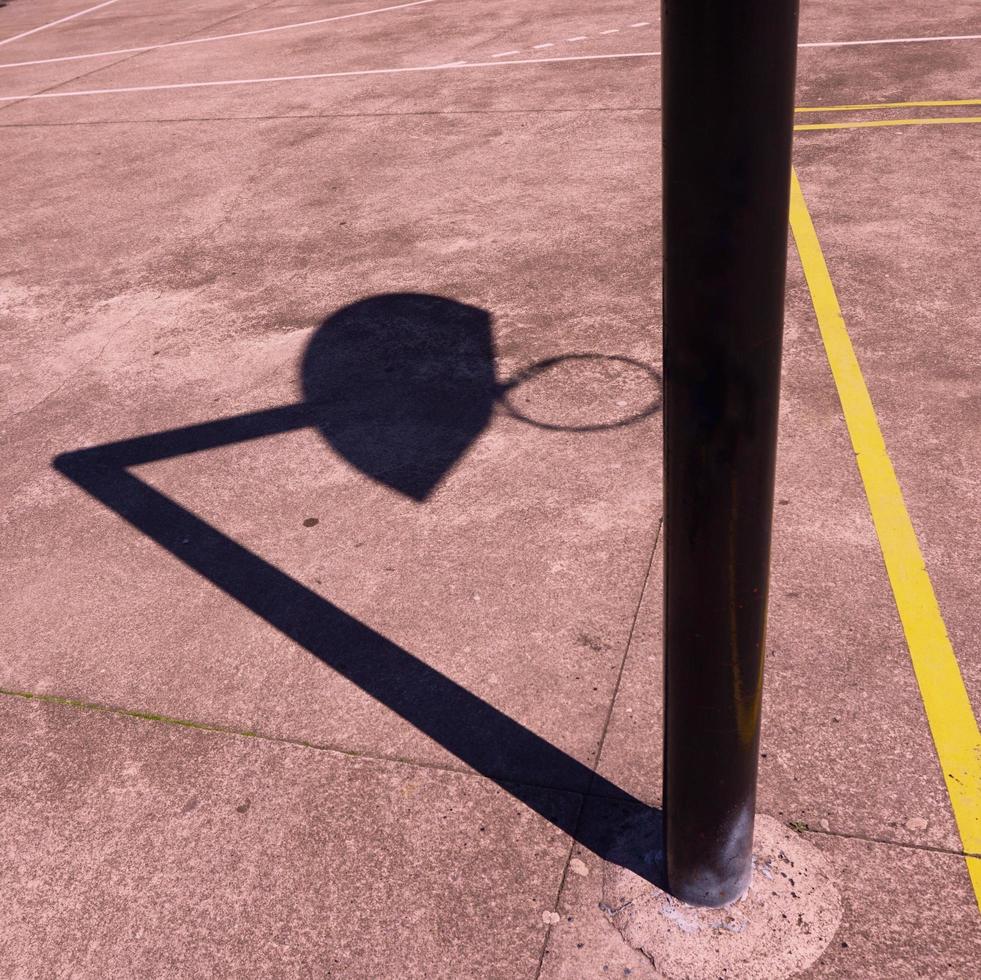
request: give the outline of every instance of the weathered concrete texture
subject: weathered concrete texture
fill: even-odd
[[[644,57],[31,101],[1,105],[0,271],[3,605],[0,685],[209,722],[390,761],[4,699],[0,972],[4,977],[185,975],[535,977],[547,925],[553,925],[542,976],[581,979],[651,969],[600,911],[611,831],[660,795],[660,565],[657,556],[635,621],[660,519],[658,366],[658,60]],[[799,267],[792,259],[759,811],[811,826],[845,898],[842,926],[811,977],[973,977],[979,957],[978,915],[869,515]],[[981,704],[976,628],[978,436],[972,382],[977,149],[966,127],[798,134],[797,167],[975,705]],[[656,11],[618,3],[441,0],[404,11],[234,40],[0,71],[0,93],[186,82],[482,60],[658,50]],[[387,4],[357,1],[121,3],[0,49],[0,63],[269,27]],[[801,50],[799,105],[961,98],[976,94],[976,42]],[[981,33],[975,3],[892,5],[806,3],[802,41]],[[65,0],[17,1],[0,9],[0,39],[85,6]],[[420,460],[397,446],[419,446],[420,414],[393,412],[386,371],[399,365],[397,392],[416,391],[437,422]],[[103,456],[101,469],[72,450],[155,433],[147,464]],[[459,345],[426,342],[410,312],[419,295],[449,311],[433,335],[470,323]],[[275,409],[306,397],[317,402],[308,428],[275,427]],[[366,299],[402,293],[391,316],[350,320]],[[585,790],[601,742],[600,779],[581,825],[572,788]],[[211,449],[168,430],[218,420]],[[876,119],[956,110],[891,110]]]
[[[950,42],[946,45],[930,44],[901,44],[872,47],[820,48],[800,49],[798,61],[797,106],[848,105],[858,103],[895,102],[970,98],[977,90],[977,41],[966,42]],[[981,33],[977,18],[973,27],[964,33]],[[861,85],[856,84],[856,77],[862,77]],[[815,121],[800,118],[799,122]]]
[[[46,0],[42,3],[30,0],[8,0],[0,10],[0,40],[6,40],[27,31],[31,31],[47,23],[72,15],[85,8],[85,4],[80,5],[73,0]],[[28,43],[28,38],[17,42],[19,50],[23,50],[20,45]]]
[[[973,96],[977,87],[977,41],[944,43],[865,45],[831,48],[801,48],[798,57],[797,104],[803,106],[962,98]],[[981,33],[981,17],[973,0],[956,0],[939,4],[897,4],[882,0],[837,0],[833,2],[805,2],[801,4],[800,38],[802,42],[844,41],[969,35]]]
[[[972,0],[950,0],[942,5],[914,3],[899,6],[886,0],[814,0],[800,4],[800,35],[802,41],[851,40],[866,38],[914,37],[969,34],[978,32],[978,11]]]
[[[976,904],[961,856],[946,853],[815,834],[806,836],[826,856],[838,881],[843,901],[842,925],[823,957],[800,976],[809,980],[855,976],[915,978],[971,977],[977,972],[981,935]]]
[[[109,172],[101,166],[102,130],[80,129],[81,140],[57,153],[32,129],[13,135],[9,254],[9,322],[18,324],[7,429],[13,459],[4,476],[10,528],[8,558],[20,584],[8,597],[2,683],[292,736],[378,754],[449,761],[444,752],[198,577],[50,470],[52,456],[75,448],[255,411],[303,398],[299,375],[305,350],[319,323],[364,296],[408,290],[445,296],[487,312],[492,346],[486,367],[503,385],[543,360],[574,353],[597,354],[588,362],[565,361],[509,392],[509,403],[533,421],[519,422],[501,405],[422,505],[344,460],[312,429],[149,464],[139,473],[167,495],[299,582],[586,763],[595,753],[657,528],[657,377],[650,309],[629,299],[654,279],[654,187],[640,188],[647,205],[626,218],[632,168],[651,168],[645,128],[628,114],[606,124],[587,116],[543,120],[507,132],[497,118],[415,120],[344,120],[327,132],[320,123],[237,123],[231,143],[206,126],[128,129]],[[586,433],[553,428],[612,422],[647,405],[654,413],[632,425]],[[555,219],[565,210],[589,218],[556,236]],[[620,256],[615,289],[610,287],[605,258],[615,248]],[[539,185],[543,170],[557,179],[552,190]],[[319,640],[336,651],[326,627]]]
[[[893,130],[872,141],[868,132],[848,133],[839,141],[801,141],[798,147],[799,170],[816,226],[830,263],[843,311],[919,541],[974,706],[981,707],[981,665],[977,637],[977,570],[981,565],[981,537],[976,533],[981,505],[981,416],[977,380],[981,372],[981,353],[975,339],[981,326],[981,289],[976,250],[966,243],[977,240],[981,207],[981,160],[976,127],[921,127],[901,138]]]
[[[134,57],[133,53],[15,67],[4,66],[71,55],[109,51],[188,38],[200,33],[224,33],[230,30],[227,25],[241,16],[244,4],[238,0],[197,0],[192,4],[165,5],[115,3],[0,47],[0,91],[3,95],[41,92],[73,83],[83,88],[90,87],[92,75]],[[28,3],[16,0],[0,11],[0,40],[83,10],[96,3]]]
[[[544,935],[542,912],[552,910],[569,846],[568,838],[501,789],[471,776],[351,757],[256,739],[233,738],[157,723],[4,697],[0,699],[0,769],[3,773],[3,804],[0,808],[0,974],[12,980],[68,975],[78,978],[184,976],[498,978],[533,977]],[[555,814],[575,812],[576,797],[542,794]]]

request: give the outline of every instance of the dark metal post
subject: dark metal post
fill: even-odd
[[[750,884],[778,412],[797,27],[797,0],[662,0],[664,294],[665,626],[665,749],[664,794],[668,890],[691,904],[718,906],[737,899]]]

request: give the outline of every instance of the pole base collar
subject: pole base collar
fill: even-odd
[[[681,901],[619,864],[609,863],[604,867],[603,906],[607,919],[626,943],[651,962],[650,976],[664,980],[685,980],[689,978],[732,977],[741,980],[782,980],[799,974],[819,958],[837,932],[842,916],[841,900],[827,863],[819,849],[772,817],[757,815],[754,839],[753,868],[748,888],[741,898],[722,908],[694,907]],[[657,850],[659,831],[646,815],[624,825],[622,847],[625,852],[640,848]]]

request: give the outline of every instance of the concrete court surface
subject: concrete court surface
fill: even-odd
[[[406,6],[369,0],[202,0],[166,6],[143,0],[13,0],[0,9],[0,268],[3,606],[0,612],[0,977],[179,976],[573,978],[659,975],[646,958],[623,943],[600,906],[610,827],[660,801],[659,9],[649,0],[429,0]],[[797,103],[802,109],[795,150],[795,167],[976,717],[981,705],[976,582],[981,560],[981,407],[977,268],[981,21],[976,3],[803,2]],[[832,864],[844,909],[842,926],[803,977],[981,977],[981,915],[955,819],[801,262],[791,248],[759,810],[795,826]]]

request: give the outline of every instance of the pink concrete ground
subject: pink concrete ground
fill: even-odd
[[[0,47],[0,96],[59,95],[2,102],[0,265],[3,610],[0,614],[0,831],[0,976],[594,977],[652,974],[597,910],[606,829],[624,812],[659,803],[660,685],[659,178],[656,4],[444,0],[306,27],[266,30],[395,4],[200,0],[162,10],[145,0],[123,0]],[[791,255],[760,811],[806,827],[838,873],[846,913],[838,936],[808,976],[971,977],[981,956],[981,928],[941,775],[800,267]],[[979,170],[976,127],[951,125],[800,133],[794,157],[975,708],[981,704],[975,569],[981,566],[976,259]],[[457,385],[484,377],[485,418],[449,426],[456,440],[423,493],[401,473],[383,480],[342,431],[365,397],[358,377],[317,429],[266,411],[302,401],[302,363],[312,338],[330,338],[350,304],[391,293],[441,296],[470,308],[478,349]],[[801,49],[800,106],[978,97],[978,40]],[[802,42],[981,34],[975,5],[804,4]],[[0,9],[0,41],[85,8],[62,0],[15,0]],[[463,60],[489,66],[59,97],[75,91],[448,65]],[[9,64],[251,31],[252,36],[14,67]],[[146,435],[107,463],[62,454]],[[846,115],[850,120],[968,113],[935,108]],[[249,419],[178,437],[171,430],[240,416]]]

